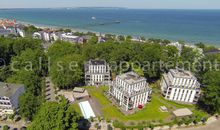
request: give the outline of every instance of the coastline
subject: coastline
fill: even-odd
[[[55,30],[63,28],[64,29],[70,29],[74,32],[81,32],[85,33],[90,32],[97,34],[95,35],[100,35],[100,34],[104,35],[108,33],[95,32],[97,31],[95,31],[82,29],[70,28],[59,26],[46,25],[38,24],[31,23],[22,21],[18,21],[18,23],[20,23],[26,26],[32,25],[38,28],[45,29],[49,28],[50,29]],[[220,51],[220,44],[219,46],[208,43],[203,43],[207,46],[213,46],[219,49]],[[196,44],[197,43],[187,42],[184,44],[191,46]],[[122,34],[109,33],[112,34],[119,36],[117,35],[124,35]],[[176,42],[178,41],[167,39],[170,40],[172,42]],[[147,37],[144,38],[148,39]],[[126,34],[125,36],[127,36]]]
[[[48,29],[48,28],[53,30],[57,30],[62,28],[65,29],[70,29],[74,32],[81,32],[85,33],[90,32],[95,33],[97,35],[113,34],[118,36],[119,35],[129,36],[125,34],[111,33],[107,33],[99,32],[91,30],[83,29],[75,28],[71,27],[59,26],[48,25],[40,24],[33,23],[19,20],[17,20],[17,23],[24,24],[22,25],[28,26],[32,25],[38,28],[44,29]],[[218,43],[213,44],[211,43],[207,43],[201,42],[208,46],[212,46],[217,47],[220,51],[220,45],[216,44]],[[185,41],[185,44],[191,46],[197,44],[195,43],[200,43],[198,42],[189,42],[185,39],[182,41]],[[162,38],[148,37],[144,37],[147,39],[151,38],[160,39],[164,39]],[[170,40],[172,42],[176,42],[179,40],[167,39]],[[0,17],[0,19],[8,19],[6,18]],[[131,35],[134,36],[138,36],[136,35]]]
[[[101,35],[99,34],[104,35],[108,33],[103,33],[94,31],[92,30],[78,29],[74,28],[70,28],[59,26],[43,25],[31,23],[27,22],[19,21],[17,22],[20,23],[26,26],[32,25],[38,28],[44,29],[48,29],[48,28],[53,30],[62,29],[60,28],[66,29],[70,29],[74,32],[81,32],[85,33],[90,32],[95,33],[97,35]],[[220,44],[219,46],[207,43],[204,43],[205,45],[210,46],[214,46],[218,48],[220,51]],[[197,43],[187,42],[184,44],[191,46],[196,44]],[[117,35],[124,35],[122,34],[109,33],[112,34],[119,36]],[[176,42],[178,41],[167,39],[170,40],[172,42]],[[147,37],[144,38],[148,39]],[[127,36],[126,34],[125,36]]]
[[[86,33],[87,32],[91,32],[95,33],[99,35],[100,33],[103,34],[105,33],[103,33],[91,30],[87,30],[83,29],[73,28],[62,26],[58,26],[48,25],[38,24],[22,21],[17,21],[17,22],[26,26],[28,26],[32,25],[38,28],[44,29],[48,29],[48,28],[53,30],[57,30],[62,28],[65,29],[70,29],[74,32],[82,32]],[[0,19],[2,19],[1,17]]]
[[[106,34],[126,35],[137,36],[144,36],[145,38],[166,39],[173,41],[184,41],[189,44],[199,43],[200,42],[205,43],[209,45],[220,46],[219,32],[220,28],[219,24],[220,18],[220,13],[215,11],[202,11],[184,10],[142,10],[132,10],[128,9],[124,10],[104,9],[103,10],[86,8],[69,10],[70,9],[18,9],[2,11],[0,13],[0,17],[11,19],[17,19],[23,23],[35,25],[39,27],[46,28],[69,28],[74,31],[85,32],[89,31],[92,32]],[[115,20],[119,20],[121,24],[112,24],[110,23]],[[107,23],[103,27],[102,23]],[[119,14],[115,15],[116,11]],[[92,19],[93,16],[96,20]]]

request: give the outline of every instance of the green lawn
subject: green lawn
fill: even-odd
[[[109,105],[109,106],[103,108],[103,111],[106,118],[116,119],[124,121],[135,120],[133,121],[150,120],[156,120],[165,119],[169,117],[170,116],[169,113],[163,113],[159,111],[159,107],[165,104],[163,104],[157,100],[156,99],[152,99],[152,102],[146,106],[143,110],[141,110],[134,114],[126,116],[124,115],[114,106]]]
[[[82,115],[79,105],[76,103],[75,103],[71,105],[73,106],[73,107],[76,112],[80,114],[81,117]]]
[[[164,104],[155,98],[153,96],[151,103],[147,104],[145,108],[142,110],[141,110],[134,114],[126,116],[119,111],[116,106],[113,106],[111,102],[103,95],[103,91],[109,89],[106,87],[97,88],[93,87],[87,87],[88,92],[89,90],[90,95],[97,99],[97,101],[101,104],[103,113],[104,113],[105,118],[110,119],[117,119],[123,121],[128,121],[133,120],[137,121],[146,120],[159,120],[168,118],[171,115],[168,113],[164,113],[160,112],[159,107],[164,105],[166,104]]]
[[[202,117],[205,117],[210,116],[205,112],[203,111],[198,109],[196,106],[197,105],[187,104],[181,104],[171,101],[164,99],[160,93],[160,81],[159,81],[155,83],[150,85],[153,89],[154,94],[158,100],[162,101],[163,103],[167,104],[167,108],[169,108],[171,110],[181,108],[187,108],[191,109],[191,110],[194,114],[195,115]]]
[[[202,116],[204,116],[207,114],[202,111],[198,110],[197,110],[195,106],[193,105],[180,104],[170,101],[164,99],[161,95],[157,93],[153,93],[151,102],[150,103],[146,105],[144,109],[139,111],[134,114],[126,116],[118,110],[116,106],[112,106],[114,105],[104,96],[103,92],[108,90],[108,87],[102,87],[98,88],[94,87],[86,87],[92,97],[94,97],[99,103],[102,107],[101,109],[103,112],[105,118],[110,119],[116,119],[124,122],[131,121],[140,121],[165,120],[166,120],[173,116],[172,115],[171,113],[164,113],[159,110],[160,105],[161,106],[165,106],[170,110],[181,108],[186,108],[186,107],[192,110],[194,114]]]
[[[190,108],[194,109],[195,107],[195,105],[187,104],[181,104],[168,100],[164,99],[161,94],[155,93],[154,94],[155,98],[156,98],[166,104],[167,104],[167,107],[171,109],[174,108],[172,109],[183,108],[187,108],[192,109]]]

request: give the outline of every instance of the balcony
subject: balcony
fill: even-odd
[[[194,98],[193,103],[197,103],[198,101],[199,100]]]
[[[7,97],[0,97],[0,100],[7,101],[10,99]]]
[[[128,109],[131,110],[133,109],[133,105],[134,103],[130,100],[128,104]]]
[[[201,96],[199,95],[195,95],[194,99],[195,98],[197,99]]]

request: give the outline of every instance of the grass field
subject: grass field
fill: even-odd
[[[167,108],[171,109],[170,110],[174,109],[183,108],[189,108],[194,114],[195,115],[201,117],[208,117],[209,115],[205,112],[201,110],[200,110],[195,106],[197,105],[187,104],[181,104],[171,101],[167,100],[163,98],[160,92],[160,81],[159,81],[155,83],[150,85],[153,90],[154,96],[156,96],[157,99],[160,100],[166,104]]]
[[[76,103],[75,103],[71,105],[73,106],[73,107],[76,112],[80,114],[81,117],[82,115],[79,105]]]
[[[102,107],[101,109],[103,112],[105,118],[108,119],[116,119],[124,122],[133,121],[150,121],[154,120],[156,121],[163,120],[165,121],[171,118],[173,114],[169,113],[164,113],[159,110],[159,107],[162,106],[166,106],[169,110],[181,108],[185,108],[186,107],[191,109],[194,113],[203,116],[207,114],[203,112],[196,110],[195,106],[194,105],[190,105],[180,104],[170,101],[163,99],[163,97],[156,93],[153,93],[150,103],[146,105],[144,109],[139,111],[134,114],[126,116],[120,112],[117,107],[112,104],[104,95],[103,93],[109,89],[106,87],[102,87],[98,88],[94,87],[86,87],[92,97],[94,97]]]
[[[87,90],[89,90],[90,95],[97,99],[97,101],[101,104],[103,113],[104,113],[105,118],[110,119],[117,119],[123,121],[128,121],[133,120],[137,121],[148,120],[162,120],[170,117],[170,115],[171,114],[167,113],[160,112],[159,107],[166,104],[164,104],[155,98],[153,96],[151,103],[147,104],[145,108],[142,110],[141,110],[134,114],[126,116],[121,113],[120,110],[118,110],[116,106],[113,106],[111,102],[103,95],[103,91],[107,90],[109,88],[105,87],[98,88],[94,87],[87,87]]]

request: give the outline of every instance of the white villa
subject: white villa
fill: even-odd
[[[182,70],[176,69],[171,69],[168,73],[163,75],[163,78],[161,84],[161,90],[163,95],[166,99],[175,101],[179,102],[188,103],[195,103],[197,102],[200,95],[200,85],[195,76],[189,71]]]
[[[133,72],[130,72],[120,75],[117,76],[115,81],[113,81],[113,83],[109,88],[109,93],[119,104],[119,105],[123,110],[128,111],[136,108],[140,108],[144,107],[144,105],[150,101],[150,96],[152,92],[152,91],[148,86],[148,84],[145,77],[140,77],[139,75],[132,71]]]
[[[0,116],[4,115],[13,114],[16,109],[18,108],[19,96],[25,92],[24,86],[23,85],[13,84],[9,84],[1,82],[0,83]]]
[[[45,31],[39,31],[41,32],[36,32],[33,34],[33,38],[36,39],[41,39],[47,42],[49,42],[51,40],[50,37],[50,33]]]
[[[85,65],[85,84],[88,85],[109,85],[110,81],[110,70],[109,66],[106,62],[105,60],[89,60]]]
[[[80,37],[79,36],[75,36],[71,34],[73,33],[65,33],[61,34],[61,40],[64,41],[75,43],[78,43],[78,41]]]

